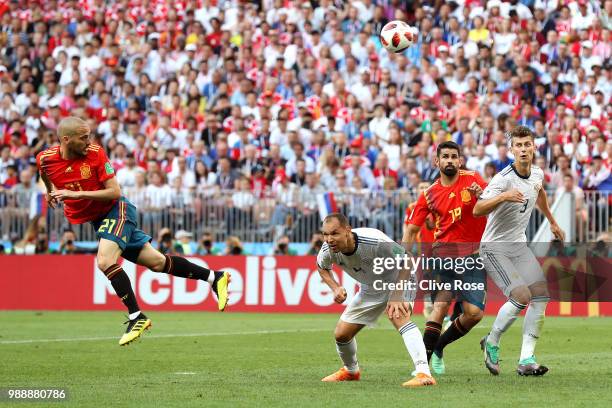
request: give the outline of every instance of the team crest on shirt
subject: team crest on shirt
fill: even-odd
[[[471,200],[471,196],[470,192],[466,189],[463,189],[461,192],[461,198],[462,202],[469,203]]]
[[[91,170],[90,166],[86,163],[83,163],[80,168],[80,173],[82,178],[87,179],[89,179],[91,176]]]

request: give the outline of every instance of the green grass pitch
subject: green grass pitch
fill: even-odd
[[[154,325],[143,339],[127,347],[120,348],[117,343],[123,329],[121,312],[0,312],[0,387],[62,387],[68,390],[69,400],[59,403],[20,403],[16,406],[142,407],[263,406],[385,407],[398,406],[467,406],[471,407],[512,406],[610,406],[609,388],[612,380],[612,318],[547,318],[537,350],[538,361],[549,366],[550,372],[542,378],[519,378],[514,371],[519,352],[522,320],[518,320],[502,340],[502,375],[493,378],[484,368],[478,342],[493,322],[489,316],[467,336],[447,348],[445,356],[447,374],[438,378],[439,386],[416,389],[402,389],[399,384],[410,378],[412,364],[399,336],[382,317],[377,328],[365,329],[358,337],[359,362],[362,368],[362,382],[334,384],[321,383],[320,379],[340,367],[332,335],[338,315],[209,313],[149,313]],[[419,315],[415,320],[422,330],[424,321]]]

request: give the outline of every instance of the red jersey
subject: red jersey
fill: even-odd
[[[459,170],[459,177],[452,186],[443,186],[438,178],[424,193],[420,195],[415,207],[409,217],[409,223],[419,226],[423,225],[426,217],[430,213],[434,216],[435,222],[434,238],[435,242],[454,243],[479,243],[486,225],[486,217],[474,217],[473,211],[477,198],[470,193],[468,189],[475,181],[484,190],[486,183],[477,172],[471,171]]]
[[[428,228],[427,224],[424,222],[416,238],[417,242],[428,243],[434,243],[434,230]],[[410,220],[410,216],[416,206],[417,202],[412,202],[406,209],[404,221],[405,225],[411,224]],[[433,224],[433,220],[430,214],[424,218],[429,219]]]
[[[103,148],[98,145],[91,144],[87,149],[87,156],[70,160],[62,159],[60,152],[60,146],[55,146],[39,153],[36,158],[38,169],[44,172],[53,185],[58,189],[66,189],[76,191],[97,191],[105,188],[104,182],[115,176],[114,170]],[[86,199],[64,200],[64,214],[72,224],[81,224],[86,222],[98,220],[108,213],[116,201],[98,201]]]

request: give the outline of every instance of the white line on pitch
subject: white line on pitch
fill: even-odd
[[[333,331],[333,329],[328,328],[326,329],[307,329],[285,330],[267,330],[255,331],[235,332],[201,333],[171,334],[161,334],[157,335],[153,334],[145,334],[145,338],[150,339],[176,338],[195,337],[232,336],[270,334],[280,334],[306,332],[322,332]],[[116,335],[115,337],[94,337],[72,338],[42,339],[7,340],[0,341],[0,345],[23,344],[43,343],[66,342],[95,341],[101,341],[118,339]],[[488,329],[488,327],[478,326],[472,329]],[[379,328],[375,330],[387,330],[391,331],[394,329],[388,328]]]
[[[235,332],[201,333],[173,334],[162,334],[158,335],[152,334],[151,335],[145,334],[145,338],[149,339],[162,338],[202,337],[223,336],[259,335],[262,334],[281,334],[288,333],[311,332],[320,332],[333,331],[333,328],[329,328],[325,329],[307,329],[285,330],[267,330],[255,331]],[[116,336],[114,337],[94,337],[72,338],[42,339],[7,340],[0,341],[0,345],[21,344],[42,343],[65,342],[94,341],[111,340],[119,338]]]

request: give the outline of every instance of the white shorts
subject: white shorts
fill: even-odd
[[[375,325],[381,314],[385,311],[389,297],[390,292],[386,291],[364,291],[360,290],[345,309],[340,318],[344,322],[369,326]],[[414,308],[414,301],[410,301],[411,308]]]
[[[503,292],[505,296],[509,297],[511,292],[516,288],[522,286],[529,286],[538,282],[546,282],[546,278],[538,261],[526,243],[520,243],[512,244],[504,243],[502,249],[501,244],[493,243],[482,243],[480,249],[480,255],[482,258],[488,274]]]

